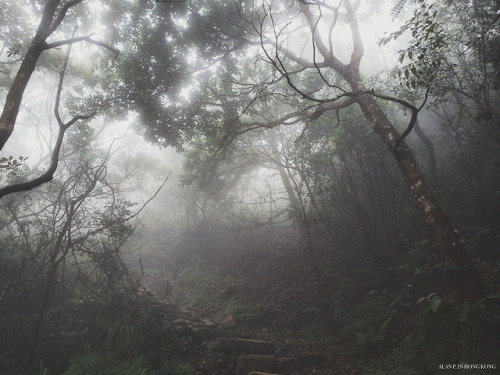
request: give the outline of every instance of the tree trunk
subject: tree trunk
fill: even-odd
[[[30,44],[25,56],[15,77],[7,95],[6,100],[2,114],[0,118],[0,150],[2,150],[13,131],[24,93],[32,74],[36,67],[38,59],[47,46],[46,40],[62,20],[68,8],[73,5],[68,4],[65,8],[59,15],[60,19],[56,19],[56,23],[54,26],[53,22],[57,8],[61,0],[48,0],[45,4],[42,17],[36,33]],[[75,4],[80,1],[71,3]]]
[[[459,236],[452,228],[446,216],[436,200],[408,145],[403,140],[396,150],[394,147],[400,135],[372,96],[367,93],[358,97],[357,102],[361,108],[364,115],[374,130],[380,137],[386,145],[396,161],[408,188],[411,192],[413,199],[426,221],[436,247],[438,257],[448,267],[452,282],[461,299],[474,302],[484,296],[484,287],[472,269],[472,264],[465,254]]]
[[[439,180],[438,178],[436,160],[434,146],[431,140],[425,133],[420,126],[418,118],[414,126],[415,134],[418,136],[425,146],[427,150],[428,158],[429,169],[431,178],[431,182],[434,184],[434,188],[439,190]]]
[[[399,142],[400,135],[389,120],[376,101],[363,84],[360,73],[360,65],[364,52],[364,47],[355,13],[358,2],[354,3],[350,0],[343,0],[343,4],[347,15],[346,20],[350,27],[353,46],[350,62],[345,64],[335,56],[331,43],[325,43],[321,36],[318,26],[319,19],[312,10],[311,4],[299,0],[299,5],[312,33],[315,49],[323,59],[321,63],[324,68],[328,67],[339,74],[350,86],[352,90],[352,95],[342,101],[338,98],[330,102],[323,102],[310,117],[314,120],[326,110],[343,108],[352,103],[348,100],[352,99],[360,106],[363,113],[373,129],[381,138],[395,159],[406,183],[418,208],[424,217],[436,246],[438,258],[448,267],[454,288],[462,300],[476,301],[484,295],[484,288],[474,272],[470,260],[465,256],[463,247],[457,234],[451,227],[444,213],[438,204],[408,145],[403,141]],[[315,68],[319,70],[319,66],[315,59]]]
[[[44,50],[45,42],[39,43],[30,46],[8,93],[2,114],[0,118],[0,150],[2,149],[13,131],[25,89],[36,66],[39,57]]]

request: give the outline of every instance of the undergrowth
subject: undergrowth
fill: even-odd
[[[92,352],[87,354],[79,355],[72,357],[70,366],[64,375],[156,375],[191,375],[194,371],[190,366],[176,359],[167,361],[158,369],[153,369],[146,359],[142,356],[133,357],[127,360],[122,360],[102,353]]]

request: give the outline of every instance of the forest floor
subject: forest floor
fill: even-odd
[[[108,301],[88,294],[53,306],[47,312],[36,356],[44,360],[33,364],[33,373],[56,374],[77,375],[255,375],[259,373],[292,375],[441,375],[440,365],[468,363],[496,364],[500,356],[500,310],[497,296],[472,306],[443,296],[439,281],[439,269],[426,263],[416,252],[411,254],[412,260],[394,269],[382,269],[358,258],[354,263],[339,258],[334,265],[317,258],[321,273],[316,273],[308,255],[289,248],[272,251],[265,249],[212,257],[188,259],[183,263],[156,262],[158,272],[139,288],[117,290],[115,299]],[[14,358],[22,358],[25,347],[22,340],[14,341],[26,328],[25,320],[19,319],[16,325],[0,320],[2,332],[15,332],[11,352],[0,356],[0,374],[19,374]],[[490,375],[496,371],[450,371],[445,374]]]
[[[247,253],[224,263],[201,263],[190,266],[178,276],[170,297],[180,309],[190,312],[197,320],[191,326],[207,324],[211,327],[238,332],[239,337],[273,344],[273,349],[256,353],[238,348],[236,343],[226,343],[233,348],[226,350],[217,350],[216,336],[204,337],[198,334],[197,349],[199,360],[192,359],[198,375],[248,375],[252,366],[246,364],[245,355],[258,354],[289,362],[281,367],[273,360],[255,365],[257,370],[286,375],[411,375],[440,373],[439,364],[470,362],[492,363],[498,352],[498,325],[486,326],[471,314],[464,316],[465,320],[459,323],[452,302],[441,301],[437,310],[432,295],[418,304],[419,295],[409,288],[408,280],[370,268],[346,275],[334,272],[317,277],[308,265],[308,258],[300,255]],[[476,374],[464,371],[459,374]]]

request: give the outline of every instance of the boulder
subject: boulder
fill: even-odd
[[[236,375],[247,375],[252,372],[256,372],[273,373],[279,369],[278,361],[273,356],[255,355],[239,355],[236,360]]]
[[[251,353],[256,354],[275,354],[275,347],[273,343],[265,341],[244,339],[239,338],[227,337],[221,337],[214,340],[209,343],[208,348],[214,351],[229,352]]]
[[[222,329],[231,329],[236,328],[237,324],[234,318],[230,312],[225,312],[215,317],[215,322],[218,327]]]
[[[180,319],[176,319],[172,322],[178,326],[188,326],[193,325],[193,322],[189,320],[178,318]]]

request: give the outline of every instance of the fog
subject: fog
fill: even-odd
[[[459,369],[463,374],[494,373],[500,357],[499,254],[500,212],[499,7],[497,1],[365,0],[297,1],[9,0],[0,11],[0,257],[0,374],[296,375],[371,374],[402,375],[442,373],[443,369]]]

